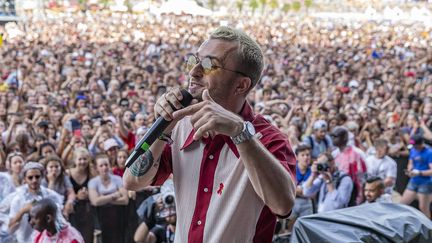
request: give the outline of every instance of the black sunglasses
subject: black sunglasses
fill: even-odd
[[[29,180],[33,180],[34,179],[39,180],[41,176],[39,175],[35,175],[33,176],[27,176],[28,181]]]
[[[250,77],[244,73],[242,72],[229,69],[225,68],[221,66],[218,66],[213,63],[213,60],[217,60],[217,58],[212,57],[208,56],[204,57],[201,59],[197,56],[193,54],[188,54],[185,59],[187,71],[189,72],[198,64],[200,64],[204,71],[204,74],[208,75],[209,74],[213,71],[219,68],[220,69],[236,73],[246,77]]]

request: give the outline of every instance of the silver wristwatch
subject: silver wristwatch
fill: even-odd
[[[234,144],[236,144],[236,145],[251,139],[255,134],[255,129],[252,123],[248,121],[245,121],[243,124],[243,128],[241,132],[237,135],[231,138]]]

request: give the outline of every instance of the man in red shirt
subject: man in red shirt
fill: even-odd
[[[157,101],[154,108],[155,116],[162,116],[165,120],[174,121],[165,130],[163,135],[138,159],[126,170],[123,178],[125,187],[129,190],[139,190],[150,184],[161,185],[172,172],[174,184],[177,210],[177,224],[175,242],[271,242],[277,215],[285,218],[289,215],[295,201],[295,156],[287,139],[278,129],[265,120],[263,116],[254,114],[253,109],[245,98],[260,79],[264,64],[262,52],[258,44],[243,32],[229,27],[218,27],[201,46],[197,53],[186,56],[189,77],[189,91],[195,99],[190,106],[183,108],[180,102],[183,98],[179,89],[173,89],[162,95]]]
[[[30,214],[30,223],[33,228],[38,231],[34,239],[34,243],[56,242],[57,243],[85,243],[80,233],[74,228],[68,224],[63,224],[58,220],[57,213],[57,206],[52,200],[48,199],[42,199],[33,205]]]
[[[366,164],[361,154],[356,151],[353,146],[348,146],[349,135],[348,130],[344,127],[340,126],[334,128],[331,134],[332,140],[334,145],[339,149],[340,153],[335,157],[335,161],[338,169],[348,174],[351,178],[354,184],[354,192],[355,194],[349,203],[349,206],[359,205],[364,201],[363,190],[363,186],[365,179],[365,175],[367,172]]]

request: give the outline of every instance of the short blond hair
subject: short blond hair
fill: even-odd
[[[252,82],[251,89],[257,84],[260,79],[264,65],[263,53],[257,42],[252,39],[251,37],[241,30],[230,27],[224,26],[220,26],[210,34],[210,39],[215,39],[222,40],[230,42],[236,42],[239,44],[237,52],[237,64],[240,71],[248,75]]]

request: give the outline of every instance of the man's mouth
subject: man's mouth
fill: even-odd
[[[190,82],[189,88],[191,89],[195,89],[204,87],[205,86],[200,83],[196,82]]]
[[[205,86],[200,83],[191,81],[189,84],[189,91],[194,98],[199,100],[201,97],[203,89],[204,91]]]

